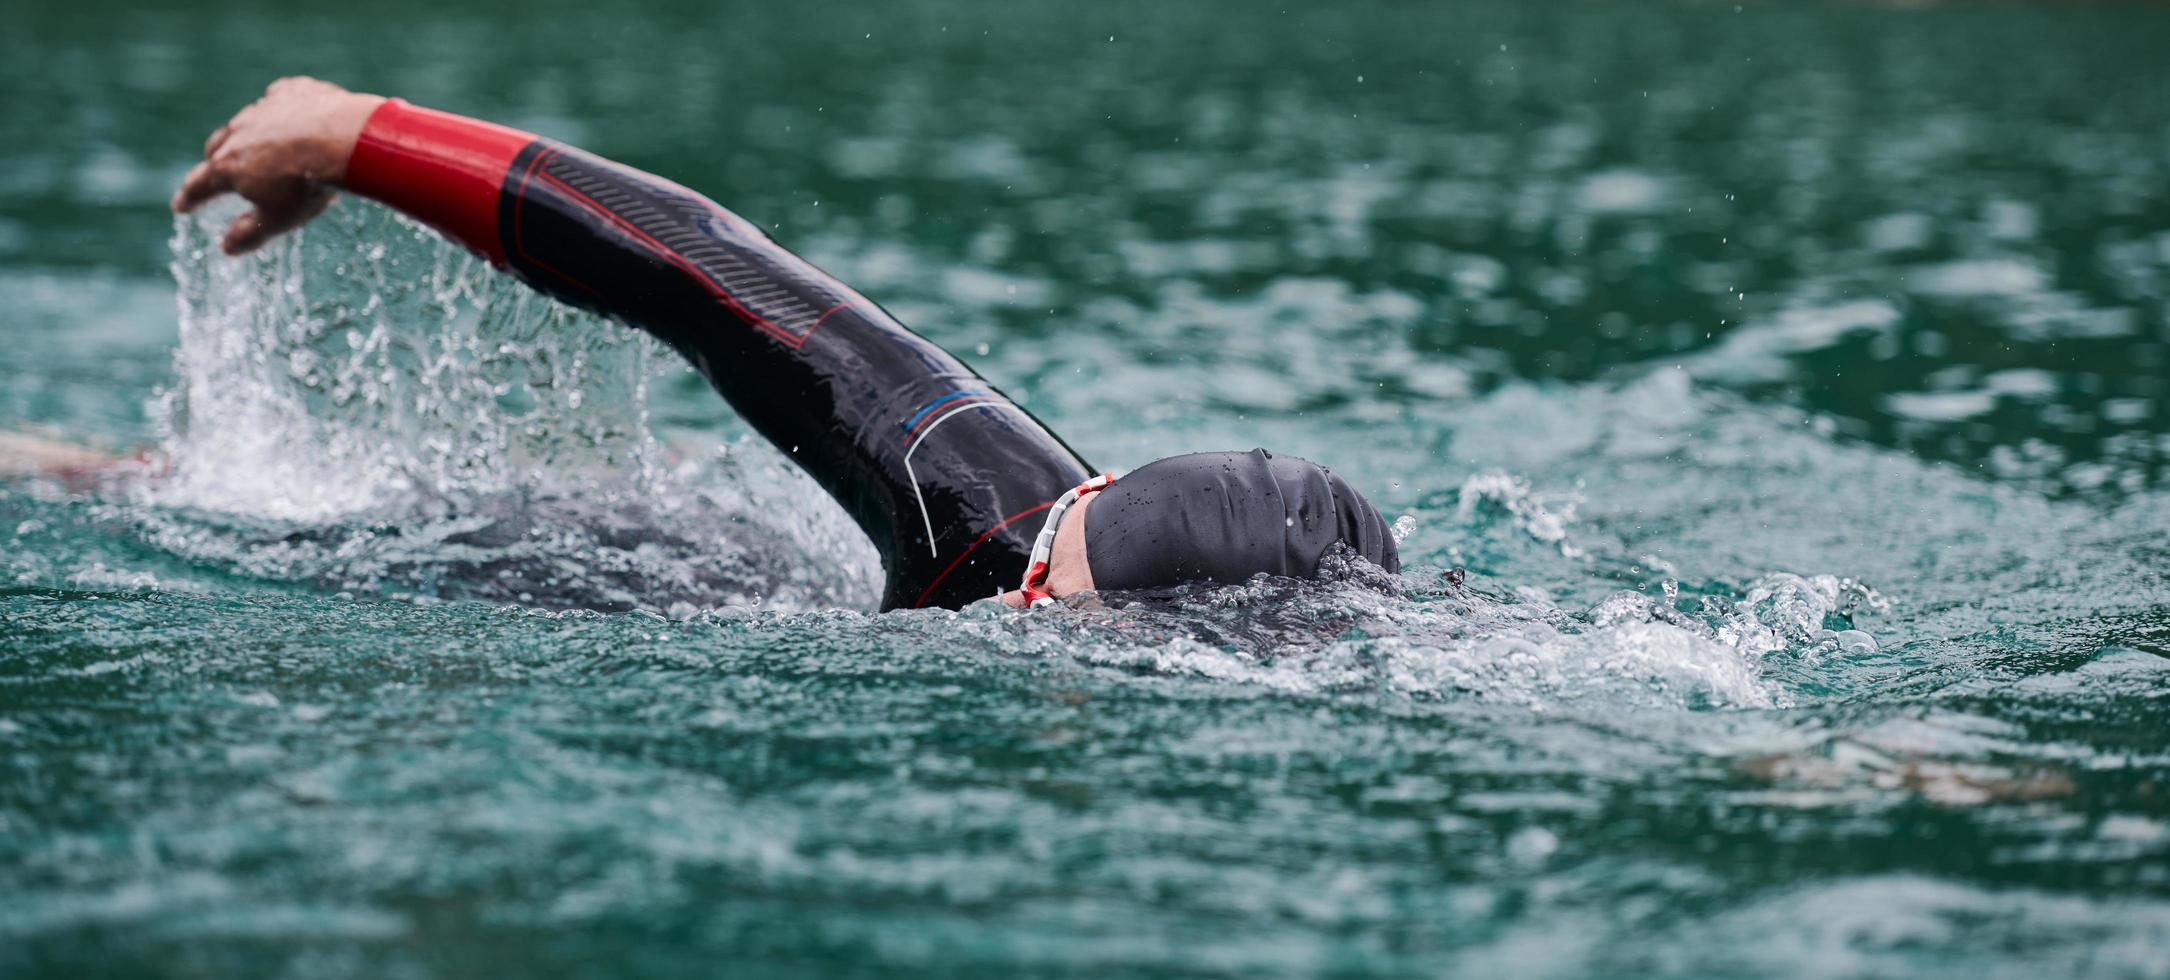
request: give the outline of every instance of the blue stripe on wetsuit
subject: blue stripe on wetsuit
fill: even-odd
[[[908,431],[918,424],[921,419],[938,407],[956,399],[981,393],[967,390],[961,390],[942,397],[926,404],[907,420],[901,424],[902,428]]]

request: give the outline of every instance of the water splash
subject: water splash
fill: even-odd
[[[179,286],[180,342],[174,359],[178,381],[154,406],[172,470],[147,492],[160,504],[309,522],[401,506],[420,496],[443,498],[508,491],[653,490],[660,458],[645,426],[643,404],[653,345],[547,300],[383,209],[351,206],[245,260],[222,260],[210,245],[219,217],[176,219],[172,271]]]
[[[548,608],[644,609],[679,617],[752,604],[785,609],[871,604],[879,568],[846,519],[785,460],[754,438],[675,459],[650,433],[642,402],[649,378],[673,365],[637,334],[542,299],[413,225],[374,208],[350,209],[248,261],[223,261],[209,250],[217,218],[181,220],[173,240],[183,322],[176,385],[158,401],[171,475],[141,488],[138,527],[160,549],[262,578],[410,599],[475,598]],[[1678,600],[1621,592],[1578,611],[1531,587],[1496,596],[1447,578],[1441,588],[1348,561],[1324,584],[1262,580],[1083,606],[1070,618],[971,611],[941,629],[952,643],[978,633],[1004,656],[1073,656],[1087,665],[1218,680],[1301,695],[1380,691],[1421,699],[1477,699],[1548,709],[1593,702],[1676,707],[1768,707],[1791,703],[1777,676],[1836,652],[1875,645],[1843,619],[1846,586],[1834,577],[1766,576],[1737,593]],[[1497,530],[1532,539],[1580,564],[1599,560],[1569,536],[1581,495],[1536,490],[1527,479],[1497,469],[1468,477],[1456,493],[1458,522],[1482,537]]]
[[[1491,470],[1471,476],[1460,486],[1458,512],[1461,521],[1467,522],[1488,511],[1504,511],[1514,526],[1535,540],[1558,548],[1564,558],[1581,558],[1585,552],[1568,539],[1567,527],[1575,521],[1580,498],[1574,495],[1535,491],[1526,479],[1499,470]]]
[[[1619,592],[1582,611],[1526,596],[1503,598],[1441,578],[1437,588],[1410,588],[1421,570],[1398,578],[1347,555],[1318,583],[1261,576],[1245,584],[1072,597],[1069,614],[1016,615],[975,608],[958,619],[961,633],[989,638],[1012,655],[1060,657],[1157,676],[1197,677],[1296,695],[1385,693],[1427,701],[1475,699],[1547,711],[1591,705],[1679,708],[1767,708],[1791,706],[1793,675],[1817,663],[1875,648],[1875,641],[1846,618],[1855,608],[1881,601],[1870,589],[1832,576],[1771,575],[1753,582],[1740,597],[1712,595],[1677,603],[1630,592]]]
[[[643,335],[550,301],[409,222],[375,206],[350,206],[244,260],[222,259],[211,244],[233,205],[177,222],[172,244],[181,311],[175,382],[153,405],[167,459],[166,472],[136,488],[143,535],[165,550],[263,578],[306,581],[346,591],[428,598],[479,598],[553,607],[642,608],[681,614],[718,605],[870,605],[880,576],[876,561],[834,506],[776,453],[751,440],[673,460],[650,432],[645,405],[649,379],[678,364]]]

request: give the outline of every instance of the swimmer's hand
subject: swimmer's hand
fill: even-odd
[[[263,97],[243,109],[210,136],[205,147],[205,159],[188,172],[170,203],[176,213],[187,213],[228,191],[239,193],[256,207],[229,224],[220,246],[230,256],[248,252],[318,216],[333,201],[346,176],[347,161],[372,112],[384,101],[383,97],[350,92],[334,84],[306,77],[287,77],[271,83]]]

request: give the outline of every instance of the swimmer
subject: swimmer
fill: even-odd
[[[255,206],[227,228],[221,245],[228,254],[246,253],[322,214],[341,190],[376,200],[425,223],[545,294],[650,332],[685,357],[745,419],[840,502],[882,555],[886,576],[881,608],[960,607],[992,595],[1021,608],[1084,592],[1247,580],[1257,573],[1311,578],[1336,544],[1389,571],[1399,570],[1395,542],[1377,510],[1342,478],[1313,463],[1260,450],[1176,455],[1119,475],[1097,472],[1055,434],[948,352],[911,332],[875,303],[777,244],[753,224],[684,186],[532,134],[306,78],[287,78],[215,131],[172,199],[174,211],[186,213],[223,194],[236,192]]]

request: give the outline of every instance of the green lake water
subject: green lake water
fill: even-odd
[[[1080,4],[214,4],[198,9],[17,0],[0,41],[0,426],[161,454],[168,474],[82,493],[39,482],[0,484],[0,976],[1193,976],[2170,977],[2170,9],[2147,5],[1594,3]],[[1155,607],[872,613],[879,568],[844,518],[669,354],[610,324],[550,306],[426,233],[360,201],[246,262],[205,254],[212,220],[175,222],[163,202],[209,131],[274,77],[298,72],[514,124],[671,176],[728,204],[978,366],[1102,467],[1256,444],[1332,465],[1405,525],[1403,573],[1207,590]]]

